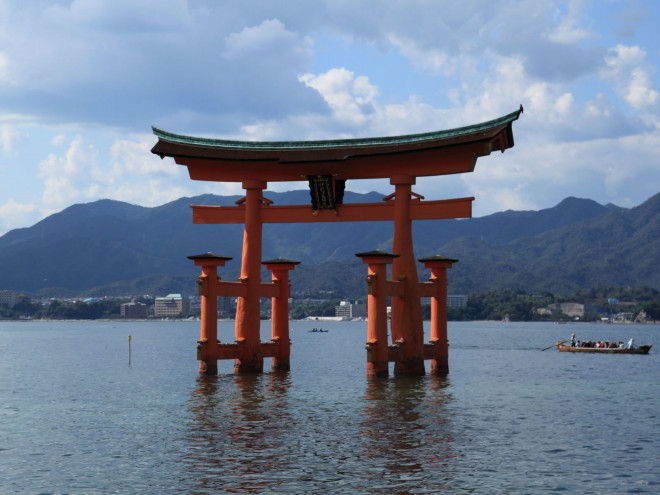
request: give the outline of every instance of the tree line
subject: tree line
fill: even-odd
[[[0,319],[38,319],[61,320],[88,320],[121,318],[121,304],[129,301],[118,299],[101,299],[89,302],[79,301],[69,302],[56,299],[52,299],[46,305],[32,301],[30,297],[22,295],[17,298],[17,302],[11,307],[4,305],[0,305]]]
[[[448,307],[448,321],[494,320],[527,321],[568,320],[569,316],[558,311],[539,312],[538,308],[546,308],[566,302],[583,304],[585,309],[580,321],[593,321],[622,312],[631,313],[634,319],[643,310],[648,320],[660,321],[660,291],[650,288],[609,288],[583,289],[569,295],[557,295],[547,292],[529,294],[521,290],[494,290],[469,294],[466,307]],[[53,299],[46,304],[32,301],[30,297],[22,295],[12,307],[0,304],[0,319],[76,319],[87,320],[120,318],[121,304],[130,300],[117,298],[69,302]],[[312,316],[335,316],[335,307],[345,298],[337,292],[308,294],[290,305],[290,319],[301,319]],[[424,319],[430,319],[430,305],[422,305]],[[148,304],[154,301],[144,300]]]
[[[593,321],[625,311],[633,314],[633,319],[643,310],[649,320],[660,321],[660,292],[651,288],[624,288],[604,287],[582,290],[566,295],[556,295],[550,292],[542,292],[529,294],[522,290],[493,290],[469,294],[467,307],[448,307],[448,321],[496,320],[523,321],[558,321],[572,319],[559,311],[541,312],[537,309],[568,302],[583,304],[586,309],[580,321]],[[334,317],[334,308],[344,299],[333,293],[331,298],[320,302],[298,302],[290,306],[291,319],[300,319],[312,316]],[[430,305],[421,305],[424,319],[430,319]],[[322,296],[318,294],[308,296],[317,298]],[[366,298],[360,300],[366,303]]]
[[[529,294],[521,290],[495,290],[470,294],[466,307],[448,308],[448,320],[457,321],[486,320],[533,321],[559,321],[572,319],[572,317],[557,310],[553,311],[539,312],[539,308],[546,308],[563,303],[576,303],[584,305],[584,313],[580,317],[580,321],[595,321],[623,312],[631,313],[633,320],[643,310],[649,320],[660,321],[660,292],[650,288],[614,288],[610,287],[579,290],[571,294],[558,296],[550,292],[545,292]]]

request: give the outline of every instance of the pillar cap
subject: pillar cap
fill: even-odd
[[[300,261],[296,261],[290,260],[283,258],[277,258],[275,259],[263,261],[261,263],[262,265],[273,264],[292,264],[297,265],[301,263]]]
[[[385,251],[379,250],[375,250],[371,251],[359,253],[356,253],[355,256],[360,257],[368,257],[366,256],[373,257],[398,257],[401,255],[390,253]]]
[[[364,263],[379,263],[388,264],[393,262],[393,259],[399,257],[400,255],[387,252],[380,250],[367,251],[369,252],[356,253],[355,256],[360,257]]]
[[[437,255],[432,256],[418,259],[419,262],[424,263],[448,263],[450,264],[455,263],[459,261],[458,259],[454,259],[438,255]]]
[[[218,255],[210,252],[200,254],[188,256],[187,258],[194,261],[196,265],[219,266],[223,266],[228,261],[234,258]]]
[[[220,255],[211,252],[207,252],[205,253],[188,256],[187,258],[192,260],[203,259],[216,259],[228,261],[233,259],[232,257],[228,257]]]

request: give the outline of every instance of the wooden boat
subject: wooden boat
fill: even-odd
[[[601,348],[579,347],[573,347],[560,344],[557,344],[558,350],[561,352],[593,353],[625,354],[648,354],[653,344],[637,346],[632,348]]]

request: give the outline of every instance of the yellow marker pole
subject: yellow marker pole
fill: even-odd
[[[131,337],[132,336],[128,335],[128,345],[129,359],[128,363],[130,367],[131,364]]]

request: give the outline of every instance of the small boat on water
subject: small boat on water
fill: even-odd
[[[319,328],[315,328],[313,329],[308,331],[308,332],[321,333],[326,333],[329,331]]]
[[[594,353],[623,354],[648,354],[653,344],[643,345],[630,348],[626,347],[620,348],[603,348],[581,347],[576,347],[568,346],[558,343],[557,346],[560,352]]]

